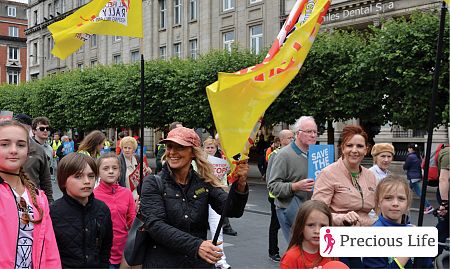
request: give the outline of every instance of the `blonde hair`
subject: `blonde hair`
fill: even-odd
[[[122,138],[120,142],[120,148],[123,148],[125,145],[130,144],[131,144],[131,147],[135,150],[136,150],[138,145],[137,144],[136,138],[135,140],[134,138],[130,136],[125,136],[127,137]]]
[[[214,170],[212,164],[209,163],[207,159],[207,155],[201,147],[192,147],[192,151],[194,155],[194,159],[197,165],[197,172],[204,181],[204,182],[209,183],[215,187],[223,187],[223,185],[216,176],[215,177]]]
[[[378,183],[375,193],[375,210],[377,214],[380,214],[381,210],[378,204],[382,201],[384,196],[388,193],[392,193],[396,192],[397,187],[401,186],[404,188],[406,196],[407,196],[407,209],[409,210],[410,207],[412,202],[412,198],[411,191],[406,180],[400,176],[391,174],[386,177]]]
[[[203,143],[203,147],[207,146],[208,145],[214,145],[216,147],[218,146],[216,140],[210,137],[206,139],[205,140]]]

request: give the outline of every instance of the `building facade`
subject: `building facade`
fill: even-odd
[[[46,26],[73,13],[77,9],[89,0],[31,0],[28,10],[28,27],[26,31],[29,64],[27,72],[27,80],[42,77],[52,73],[62,72],[75,68],[83,68],[103,64],[131,63],[139,60],[141,52],[146,59],[168,59],[172,57],[192,58],[215,49],[230,49],[234,46],[249,49],[258,54],[263,48],[270,47],[296,0],[143,0],[143,19],[144,35],[143,39],[117,36],[92,36],[81,49],[63,61],[51,55],[53,40]],[[439,8],[440,1],[420,0],[333,0],[325,20],[323,28],[340,28],[344,27],[365,28],[370,24],[380,24],[382,18],[402,16],[415,10]]]
[[[0,0],[0,84],[8,83],[9,84],[18,84],[26,80],[27,60],[27,48],[26,43],[25,30],[27,27],[27,17],[26,13],[27,9],[27,4],[4,0]]]

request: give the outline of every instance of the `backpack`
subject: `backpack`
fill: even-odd
[[[430,161],[429,160],[428,179],[428,185],[432,187],[438,187],[439,185],[439,179],[438,162],[439,152],[444,148],[447,146],[450,146],[450,144],[439,144],[434,152],[431,152]],[[423,170],[425,166],[425,159],[423,159],[421,166]]]

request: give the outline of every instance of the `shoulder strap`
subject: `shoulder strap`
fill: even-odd
[[[163,184],[162,179],[159,175],[155,174],[154,176],[159,190],[161,194],[164,192],[164,188]]]

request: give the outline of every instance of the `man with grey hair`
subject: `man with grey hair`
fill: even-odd
[[[312,193],[312,188],[314,185],[314,180],[306,177],[308,176],[308,155],[309,145],[316,143],[317,137],[317,126],[313,117],[307,116],[302,116],[296,121],[294,130],[295,132],[295,140],[283,148],[279,150],[271,165],[270,173],[268,183],[268,189],[275,197],[276,213],[284,236],[287,242],[290,242],[291,227],[292,223],[289,222],[285,214],[286,209],[295,195],[302,201],[310,200]]]

